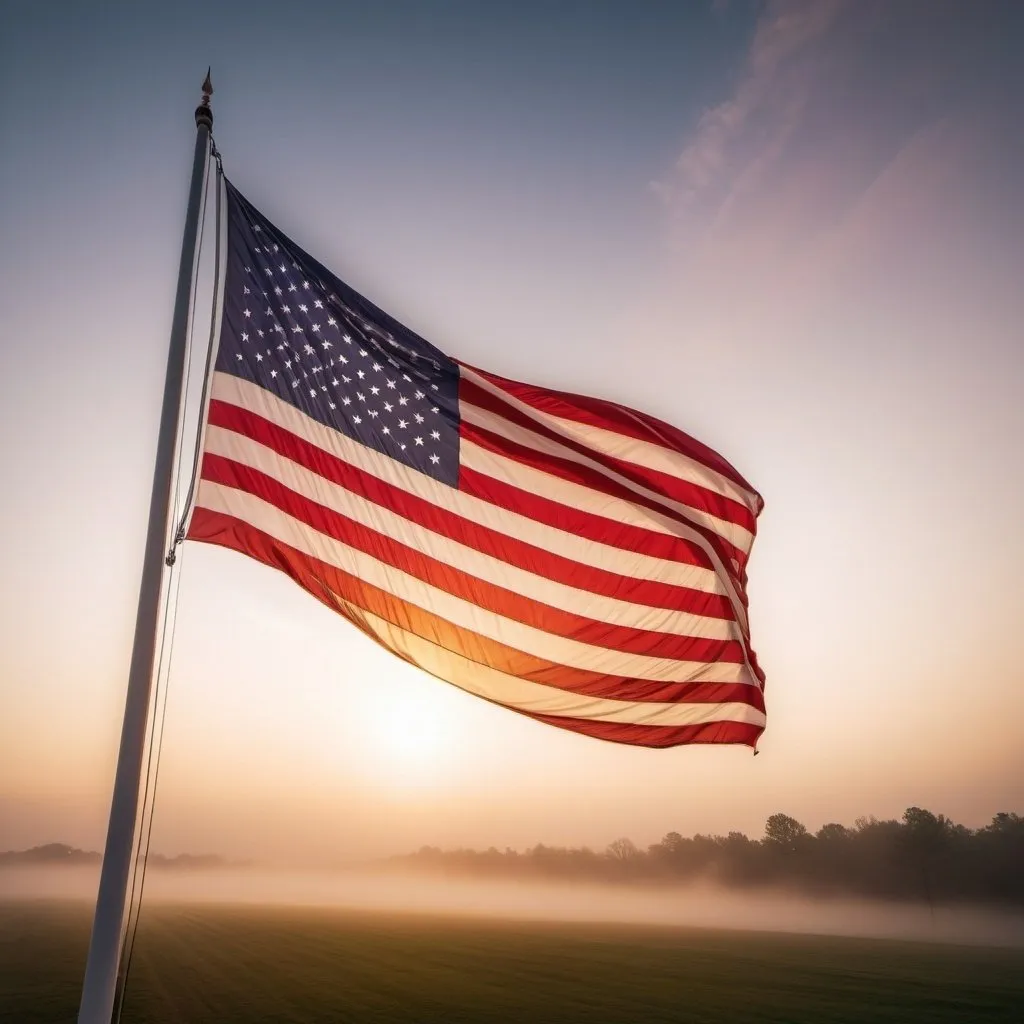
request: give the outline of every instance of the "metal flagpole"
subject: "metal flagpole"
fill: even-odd
[[[140,783],[153,680],[164,563],[169,536],[176,439],[178,431],[200,208],[210,147],[213,116],[209,103],[212,90],[209,71],[203,84],[203,100],[195,112],[197,134],[170,339],[144,559],[123,723],[99,887],[78,1017],[79,1024],[110,1024],[113,1013],[139,800]]]

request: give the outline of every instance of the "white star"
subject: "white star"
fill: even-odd
[[[352,341],[351,335],[345,334],[342,339],[345,343],[351,345]]]
[[[439,410],[437,406],[433,406],[432,408],[431,406],[431,412],[435,414],[439,412]]]
[[[286,271],[286,266],[283,262],[279,268],[280,272],[285,273]]]
[[[386,435],[391,433],[390,432],[390,428],[386,426],[385,425],[382,429],[382,433]]]
[[[353,417],[353,421],[355,424],[359,424],[363,421],[361,419],[358,415]]]
[[[423,443],[423,438],[419,436],[418,436],[414,438],[414,441],[417,446],[422,446],[424,442]]]
[[[332,411],[336,409],[336,407],[335,403],[331,402],[329,402],[329,407]]]
[[[304,332],[302,332],[302,328],[298,325],[297,324],[292,327],[292,332],[300,334]]]
[[[303,289],[308,290],[310,289],[310,285],[308,281],[303,281],[302,285]]]
[[[316,397],[316,390],[312,388],[308,390],[311,397]]]
[[[314,303],[314,307],[318,309],[323,309],[323,303],[321,300],[317,299]]]
[[[276,286],[274,289],[274,293],[278,296],[280,296],[283,294],[283,290],[280,286]]]
[[[321,347],[326,351],[333,347],[333,343],[329,341],[325,340],[321,342]],[[314,330],[319,330],[319,325],[314,325]]]
[[[417,423],[420,424],[424,422],[424,417],[417,413],[413,415]]]
[[[246,295],[250,294],[250,290],[247,286],[243,286],[243,294]]]
[[[407,421],[401,418],[398,422],[398,427],[404,429],[408,426]]]
[[[335,318],[332,316],[328,318],[328,322],[330,326],[337,326],[337,322]]]
[[[261,329],[257,329],[257,333],[260,338],[262,338],[265,336],[265,332]]]
[[[339,382],[336,378],[332,378],[331,382],[332,386],[337,387],[339,386]]]
[[[285,315],[290,313],[290,307],[286,305],[282,305],[282,311]]]
[[[382,368],[381,364],[374,362],[372,366],[372,369],[377,372],[381,371],[383,369]]]
[[[441,460],[437,454],[431,454],[430,459],[431,463],[436,465]]]
[[[275,369],[270,371],[270,377],[275,379],[279,372]]]
[[[371,409],[370,411],[369,409],[369,414],[372,418],[376,418],[379,414],[377,410]]]
[[[348,396],[344,396],[342,399],[342,404],[346,406],[350,405],[351,404],[351,400]]]
[[[298,308],[301,312],[306,313],[308,312],[308,308],[309,307],[304,304],[300,304]]]
[[[386,382],[387,387],[390,389],[395,389],[396,385],[395,381],[388,379]]]
[[[240,336],[242,341],[246,342],[250,339],[248,334],[243,332]]]
[[[393,406],[389,403],[385,402],[384,404],[384,408],[386,412],[390,412],[393,411]]]
[[[263,360],[263,355],[260,353],[256,353],[255,357],[257,362],[262,362]]]
[[[347,365],[348,361],[346,357],[339,355],[338,358],[338,362],[342,365]]]
[[[401,444],[399,448],[403,451],[405,451],[407,447],[405,444]]]
[[[320,325],[317,323],[313,323],[311,329],[314,333],[318,333],[320,330]],[[331,343],[329,342],[325,343],[325,348],[329,348]]]
[[[365,378],[365,371],[361,370],[357,370],[357,375],[361,380]]]
[[[241,353],[237,353],[235,358],[239,361],[243,361],[243,357]]]
[[[314,348],[311,344],[307,343],[304,346],[304,350],[307,354],[311,355],[315,354]]]
[[[360,349],[358,354],[362,357],[366,357],[368,354],[366,350],[364,349]]]
[[[415,393],[414,397],[418,400],[422,400],[425,396],[423,392],[417,390]]]
[[[374,386],[370,388],[370,390],[373,395],[375,395],[379,394],[380,389],[378,387]]]
[[[358,393],[357,391],[356,396],[359,401],[364,402],[366,401],[365,395],[362,393]]]
[[[295,292],[297,291],[297,287],[295,284],[291,284],[288,289],[289,292]]]
[[[251,317],[251,312],[249,309],[245,309],[243,312],[244,317],[249,318]]]
[[[430,437],[435,440],[440,440],[440,433],[435,430],[430,432]]]
[[[404,406],[408,404],[408,398],[405,396],[400,394],[399,399],[399,405]]]

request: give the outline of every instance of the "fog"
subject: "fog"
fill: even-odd
[[[620,923],[886,938],[933,942],[1024,947],[1024,915],[981,906],[906,904],[844,898],[811,899],[779,891],[759,890],[736,891],[709,885],[673,886],[641,886],[505,881],[492,881],[406,872],[356,870],[296,871],[255,869],[190,871],[150,870],[146,876],[145,902],[207,902],[329,907],[348,910],[550,921]],[[98,878],[96,868],[61,867],[57,868],[13,868],[0,871],[0,899],[68,898],[94,900]]]

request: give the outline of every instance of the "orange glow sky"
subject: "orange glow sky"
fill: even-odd
[[[205,36],[189,31],[197,4],[155,14],[131,5],[94,14],[75,4],[7,4],[0,39],[0,352],[0,565],[0,850],[56,840],[102,846],[127,670],[199,80],[213,61],[217,137],[230,178],[280,227],[333,270],[450,354],[507,376],[616,399],[666,418],[725,454],[767,499],[750,569],[752,639],[768,677],[768,727],[756,759],[744,748],[628,749],[549,729],[456,691],[391,658],[284,578],[221,549],[186,549],[154,849],[321,861],[434,845],[605,844],[623,833],[644,844],[668,832],[760,831],[767,814],[784,810],[812,826],[923,805],[977,828],[999,810],[1024,811],[1024,286],[1024,87],[1013,55],[1024,35],[1019,4],[743,3],[691,5],[595,4],[555,15],[529,3],[498,16],[458,3],[431,20],[397,3],[357,12],[315,2],[204,13]]]

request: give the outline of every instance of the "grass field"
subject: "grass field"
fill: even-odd
[[[931,945],[887,941],[621,926],[514,923],[273,908],[154,905],[144,911],[123,1017],[126,1024],[341,1022],[436,1022],[444,1024],[602,1022],[815,1022],[1018,1022],[1024,1019],[1024,951]],[[39,1024],[74,1020],[92,909],[84,903],[26,902],[0,903],[0,1022]]]

